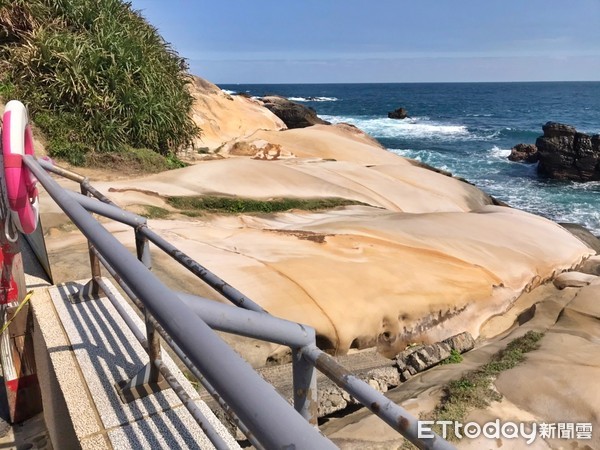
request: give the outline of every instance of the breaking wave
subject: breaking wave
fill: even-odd
[[[440,137],[447,139],[455,138],[460,139],[468,138],[471,134],[466,126],[462,125],[441,123],[429,120],[427,117],[416,117],[400,120],[378,117],[356,117],[328,116],[320,116],[325,120],[335,123],[346,122],[354,125],[376,138],[393,138],[402,137],[424,139],[433,139]]]
[[[292,101],[301,102],[331,102],[338,101],[338,98],[334,97],[330,97],[321,96],[317,97],[288,97],[288,100]]]

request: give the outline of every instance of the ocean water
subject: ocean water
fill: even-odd
[[[539,178],[536,173],[536,166],[510,162],[507,158],[511,148],[518,143],[533,143],[542,133],[542,125],[549,120],[573,125],[580,131],[592,134],[600,133],[600,82],[541,82],[537,83],[444,83],[400,84],[327,84],[221,85],[223,89],[233,92],[243,92],[255,96],[277,94],[314,108],[320,117],[331,122],[345,122],[354,124],[380,141],[389,151],[421,161],[465,178],[485,191],[512,206],[562,222],[578,222],[600,235],[600,183],[561,182]],[[387,112],[399,107],[407,108],[410,118],[403,120],[387,119]]]

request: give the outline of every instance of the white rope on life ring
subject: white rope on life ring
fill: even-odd
[[[18,239],[18,232],[12,220],[8,220],[8,216],[5,221],[5,224],[4,231],[6,239],[11,243],[15,243]],[[13,236],[12,234],[12,237],[10,233],[12,228]]]
[[[39,217],[39,205],[38,192],[36,187],[37,179],[23,163],[23,155],[34,155],[32,131],[28,123],[27,110],[21,102],[13,100],[6,104],[3,116],[3,125],[2,140],[6,186],[12,220],[15,226],[21,233],[30,234],[36,230]]]

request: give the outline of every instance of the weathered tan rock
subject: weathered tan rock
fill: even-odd
[[[190,91],[195,100],[192,109],[192,117],[201,130],[201,135],[194,143],[195,149],[204,149],[208,151],[213,151],[230,140],[249,135],[259,130],[280,130],[286,128],[285,124],[276,116],[254,99],[238,95],[230,95],[224,92],[215,85],[199,77],[193,77],[193,82],[190,86]]]
[[[202,162],[185,168],[141,178],[95,183],[118,204],[144,211],[145,206],[158,206],[174,213],[169,220],[150,220],[150,226],[185,252],[277,316],[314,326],[321,345],[342,354],[354,346],[377,345],[382,354],[393,357],[410,342],[434,342],[465,330],[477,337],[481,325],[491,317],[502,313],[523,292],[580,263],[594,252],[563,228],[546,219],[509,208],[493,206],[489,197],[472,185],[421,167],[382,148],[349,127],[316,125],[306,128],[280,131],[270,112],[246,98],[227,95],[213,85],[202,84],[200,110],[218,142],[226,142],[220,152],[224,159]],[[266,215],[205,215],[194,219],[178,214],[165,200],[165,196],[199,196],[204,194],[265,199],[280,197],[322,198],[335,197],[357,201],[364,205],[309,212],[297,211]],[[68,265],[68,275],[89,276],[86,242],[80,234],[55,229],[49,249],[53,257]],[[153,251],[154,269],[170,285],[204,295],[210,295],[204,286],[173,263],[169,256]],[[132,230],[120,225],[107,226],[122,241],[134,248]],[[258,360],[271,354],[275,347],[264,343]],[[43,213],[54,212],[47,197],[41,200]]]
[[[588,285],[594,281],[599,279],[599,277],[595,275],[591,275],[586,273],[572,271],[570,272],[566,272],[559,275],[555,278],[553,282],[555,286],[559,289],[563,289],[567,287],[582,287]]]
[[[600,256],[592,256],[583,262],[581,266],[578,267],[578,271],[587,274],[591,275],[600,276]]]

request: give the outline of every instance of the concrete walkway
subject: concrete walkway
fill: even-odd
[[[199,426],[171,389],[125,404],[119,399],[115,387],[116,382],[129,379],[148,361],[148,356],[109,301],[104,298],[72,305],[67,298],[82,284],[77,282],[53,286],[25,240],[21,239],[21,249],[27,289],[36,291],[31,301],[34,317],[34,341],[38,377],[42,390],[44,412],[22,423],[11,426],[4,421],[5,432],[0,439],[0,449],[33,449],[46,450],[68,448],[101,449],[207,449],[214,448]],[[163,359],[184,389],[195,400],[209,422],[224,438],[231,449],[238,449],[239,445],[209,409],[169,356],[163,351]],[[140,329],[144,330],[144,323],[111,283],[105,280],[127,313]],[[0,417],[8,419],[8,412]]]
[[[104,298],[71,305],[67,298],[82,284],[74,282],[52,287],[36,295],[33,301],[35,315],[36,337],[36,363],[45,346],[47,358],[38,364],[38,373],[44,394],[44,409],[53,411],[45,417],[51,439],[56,448],[69,448],[75,440],[84,448],[129,449],[205,449],[214,448],[201,429],[171,389],[123,405],[117,394],[115,384],[120,381],[130,379],[148,360],[148,356],[109,301]],[[232,449],[240,447],[205,404],[165,351],[162,358],[185,390],[196,402],[212,426],[224,437]],[[105,280],[131,318],[143,329],[143,323],[110,282]],[[55,394],[58,386],[62,398]],[[44,373],[51,375],[46,379]]]

